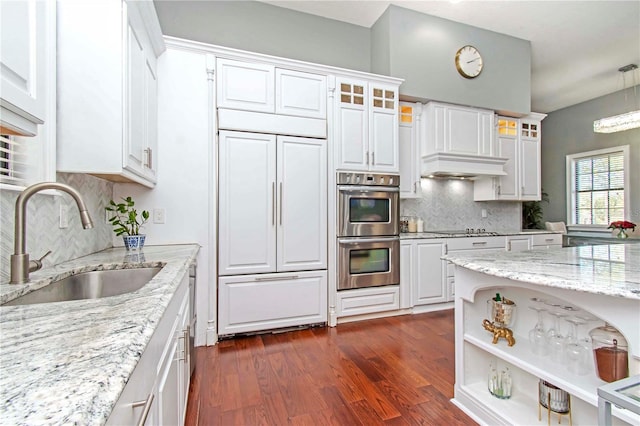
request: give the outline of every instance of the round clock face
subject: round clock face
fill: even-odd
[[[479,52],[474,46],[466,45],[459,49],[456,54],[455,59],[456,68],[461,75],[466,78],[475,78],[481,73],[483,66],[482,58]]]

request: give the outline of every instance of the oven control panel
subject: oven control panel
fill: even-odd
[[[389,174],[363,173],[359,172],[339,172],[337,176],[337,185],[360,185],[383,186],[399,187],[399,175]]]

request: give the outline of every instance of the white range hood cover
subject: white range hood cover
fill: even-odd
[[[436,153],[428,155],[422,157],[421,168],[421,176],[426,177],[465,177],[469,178],[487,176],[502,176],[507,174],[503,168],[504,164],[509,160],[507,158],[448,153]]]

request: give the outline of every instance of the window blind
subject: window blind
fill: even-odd
[[[26,180],[26,174],[29,167],[28,159],[25,147],[19,141],[10,136],[0,135],[0,184],[15,186],[25,186]]]
[[[576,224],[607,225],[613,221],[624,220],[624,153],[620,151],[606,154],[580,158],[576,159],[574,163],[574,189],[576,198],[574,208],[574,219]]]

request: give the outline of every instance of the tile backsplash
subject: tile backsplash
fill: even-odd
[[[467,228],[483,228],[489,231],[517,231],[521,229],[521,202],[501,202],[497,201],[485,202],[473,202],[473,182],[468,180],[446,180],[421,178],[422,198],[401,200],[400,210],[401,216],[417,216],[423,218],[425,231],[430,230],[463,230]],[[486,210],[487,218],[482,218],[482,209]]]
[[[32,259],[38,258],[49,250],[53,251],[43,262],[45,266],[57,264],[108,248],[112,246],[112,226],[105,221],[104,209],[113,195],[113,183],[89,175],[79,174],[57,173],[57,181],[72,186],[80,192],[92,218],[94,229],[83,230],[76,205],[72,198],[63,192],[61,196],[39,194],[32,195],[27,204],[26,237],[26,250]],[[10,280],[10,256],[14,250],[14,226],[15,202],[20,192],[1,190],[0,195],[1,221],[0,226],[0,282],[5,283]],[[63,229],[59,229],[59,212],[61,203],[65,204],[68,214],[69,226]]]

